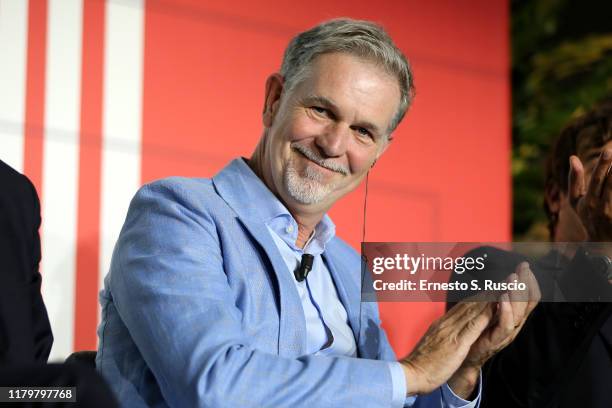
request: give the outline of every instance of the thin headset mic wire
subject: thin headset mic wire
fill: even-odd
[[[362,234],[362,241],[361,239],[362,244],[362,246],[365,241],[366,233],[366,217],[367,203],[368,185],[369,169],[366,175],[365,192],[363,211],[363,215]],[[362,257],[366,257],[365,256],[362,250]]]
[[[366,225],[367,203],[368,187],[369,169],[366,175],[365,192],[364,196],[363,217],[362,229],[361,252],[361,280],[359,310],[359,327],[357,335],[357,350],[359,350],[360,339],[362,330],[362,318],[363,290],[365,275],[367,272],[367,258],[364,253],[364,246],[366,234]]]

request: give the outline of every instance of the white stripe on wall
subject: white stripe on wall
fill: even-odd
[[[109,269],[113,249],[126,215],[130,200],[140,185],[142,100],[144,39],[144,0],[132,0],[128,1],[107,1],[106,13],[104,89],[102,133],[103,137],[102,165],[100,245],[100,288],[103,288],[103,280]]]
[[[49,315],[54,336],[54,344],[49,358],[54,361],[63,359],[72,352],[74,331],[74,305],[77,203],[80,108],[80,93],[82,38],[82,0],[48,0],[47,45],[44,149],[43,154],[43,195],[42,256],[41,269],[43,276],[43,294]]]
[[[0,0],[0,159],[7,163],[18,171],[23,173],[24,147],[25,94],[26,90],[28,4],[28,0]]]

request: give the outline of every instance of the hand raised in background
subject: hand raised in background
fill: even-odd
[[[578,215],[587,233],[587,241],[596,242],[607,242],[612,241],[612,177],[609,177],[609,172],[612,161],[612,150],[606,149],[601,153],[589,181],[585,174],[585,169],[580,159],[574,155],[570,157],[570,166],[568,186],[569,199],[572,206]]]

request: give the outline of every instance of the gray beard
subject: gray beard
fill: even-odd
[[[287,165],[284,172],[284,183],[286,190],[293,199],[302,204],[315,204],[320,202],[332,192],[336,186],[335,183],[324,184],[324,175],[313,168],[314,164],[306,167],[303,175],[300,175],[296,169],[292,160]]]

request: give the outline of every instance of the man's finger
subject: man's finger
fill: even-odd
[[[508,293],[513,316],[515,320],[513,325],[518,325],[523,317],[528,306],[528,293],[518,290],[512,290],[508,292]],[[523,283],[527,284],[526,279],[527,277],[524,269],[526,262],[522,262],[524,263],[519,264],[516,270],[516,273],[512,273],[508,278],[507,282],[513,282],[515,279],[519,283]]]
[[[571,155],[569,161],[570,169],[568,177],[568,188],[569,198],[571,205],[575,210],[579,201],[586,193],[586,185],[584,172],[584,168],[580,160],[576,155]]]
[[[527,316],[532,312],[539,302],[541,298],[541,292],[536,278],[532,271],[529,268],[528,275],[528,281],[527,281],[529,292],[529,304],[526,313]]]
[[[491,305],[487,303],[485,308],[481,310],[481,313],[471,319],[466,321],[466,323],[463,327],[459,334],[458,338],[463,341],[471,345],[478,339],[483,331],[487,328],[493,317],[493,313]]]
[[[443,325],[453,325],[458,324],[460,328],[464,327],[468,322],[480,314],[489,304],[489,302],[483,301],[467,301],[465,300],[458,303],[449,310],[444,317]]]
[[[587,194],[592,195],[592,197],[601,197],[602,192],[604,184],[606,180],[609,169],[612,162],[612,150],[606,149],[601,153],[596,166],[591,177],[589,185]]]
[[[494,328],[492,334],[492,341],[496,343],[504,339],[514,330],[517,323],[515,323],[515,317],[513,313],[513,309],[509,295],[506,293],[500,297],[499,302],[497,323]]]

